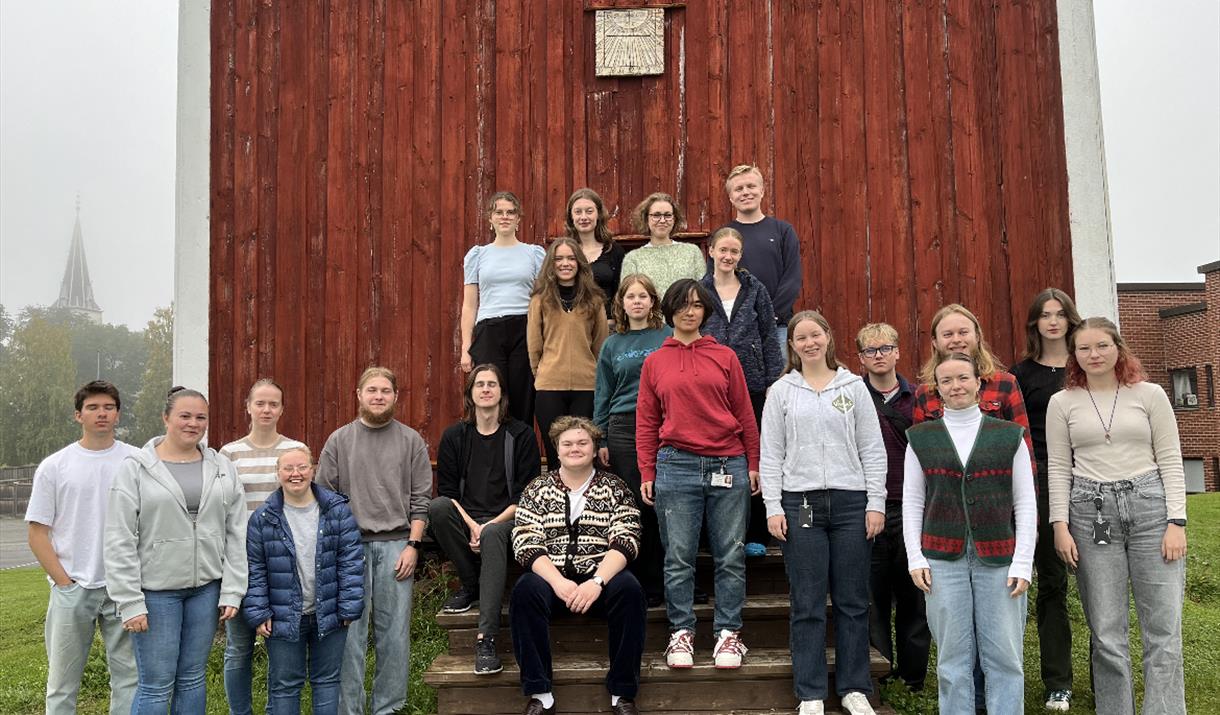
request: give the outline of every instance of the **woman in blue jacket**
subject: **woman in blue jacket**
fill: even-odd
[[[271,714],[300,713],[300,693],[307,676],[311,684],[314,715],[331,714],[338,712],[340,672],[348,625],[362,615],[364,564],[359,531],[345,496],[314,484],[312,455],[306,446],[282,452],[277,463],[277,476],[280,486],[250,518],[247,535],[247,550],[250,567],[249,588],[242,606],[244,620],[266,639],[269,658],[269,707]]]
[[[707,246],[712,268],[701,281],[719,300],[709,308],[710,314],[703,332],[735,351],[744,372],[756,423],[760,427],[767,390],[784,372],[784,360],[775,326],[776,319],[770,297],[762,282],[740,267],[744,244],[742,235],[734,228],[724,227],[713,234]],[[746,536],[746,556],[757,557],[765,554],[765,542],[769,540],[765,511],[761,495],[751,498],[751,514]]]

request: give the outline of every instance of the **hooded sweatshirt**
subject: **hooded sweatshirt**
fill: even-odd
[[[232,463],[211,448],[200,446],[202,457],[202,489],[197,514],[191,518],[181,487],[154,450],[163,437],[157,437],[127,459],[114,477],[110,492],[105,537],[104,563],[106,567],[108,596],[117,603],[122,621],[147,613],[143,590],[159,591],[193,588],[221,579],[220,606],[239,607],[247,587],[246,523],[248,515],[243,491]]]
[[[645,359],[641,372],[636,414],[638,464],[643,482],[653,482],[656,476],[656,456],[660,447],[667,446],[702,456],[713,457],[746,456],[749,471],[757,471],[759,462],[759,435],[742,368],[735,352],[709,336],[704,336],[687,345],[670,336],[659,348]]]
[[[839,367],[831,382],[820,391],[814,390],[796,369],[783,376],[770,389],[764,409],[761,432],[761,476],[763,499],[768,517],[782,515],[781,496],[783,491],[796,492],[832,489],[867,492],[867,510],[885,514],[887,460],[883,437],[873,401],[861,377]]]

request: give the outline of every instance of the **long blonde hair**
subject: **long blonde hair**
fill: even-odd
[[[938,363],[938,351],[935,345],[937,327],[942,320],[952,314],[964,315],[972,324],[976,335],[976,346],[970,355],[975,359],[980,380],[992,379],[996,373],[1004,369],[1004,365],[995,357],[983,336],[979,320],[972,312],[960,304],[953,303],[942,307],[934,316],[931,323],[932,351],[928,359],[923,365],[920,372],[920,380],[929,387],[935,389],[935,369]]]

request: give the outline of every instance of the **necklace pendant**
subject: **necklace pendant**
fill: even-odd
[[[1112,443],[1111,436],[1109,432],[1105,432],[1105,441],[1107,445],[1111,445]]]

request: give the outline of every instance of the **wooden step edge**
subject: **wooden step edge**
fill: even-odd
[[[696,652],[696,665],[689,669],[675,670],[667,667],[663,653],[645,653],[641,665],[641,683],[712,680],[721,681],[728,679],[747,681],[751,680],[792,678],[791,651],[787,649],[759,649],[748,652],[741,668],[733,671],[717,670],[712,663],[710,651]],[[424,681],[434,687],[456,686],[517,687],[520,682],[519,668],[511,656],[502,657],[504,671],[490,675],[474,675],[473,660],[469,654],[456,655],[442,654],[436,658],[423,675]],[[553,680],[556,685],[583,683],[603,683],[608,667],[608,660],[604,657],[581,654],[562,655],[556,654],[553,659]],[[889,671],[889,662],[876,650],[870,648],[870,672],[879,675]],[[835,654],[832,646],[826,649],[828,671],[833,673],[835,668]]]
[[[789,594],[766,594],[764,595],[748,595],[742,611],[743,618],[754,617],[788,618],[790,603]],[[473,607],[463,613],[448,613],[441,611],[436,614],[436,621],[442,628],[451,629],[477,627],[479,615],[478,607]],[[647,609],[648,622],[667,621],[666,607],[662,605]],[[710,618],[715,609],[715,603],[713,598],[709,604],[695,604],[694,611],[696,617]],[[572,622],[582,621],[604,623],[604,619],[586,615],[563,614],[563,618]],[[501,608],[502,622],[507,622],[509,610],[507,598]],[[831,601],[827,598],[827,606],[831,607]]]

